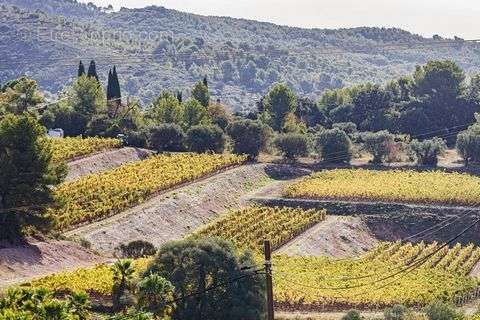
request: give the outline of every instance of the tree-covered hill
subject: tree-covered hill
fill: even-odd
[[[369,28],[340,29],[336,30],[295,28],[260,22],[222,17],[209,17],[185,13],[160,7],[149,7],[141,9],[123,9],[118,12],[112,12],[90,5],[80,4],[73,0],[49,0],[38,2],[23,0],[4,0],[0,17],[0,83],[25,73],[38,80],[42,88],[55,93],[76,76],[76,65],[80,59],[87,60],[95,58],[102,78],[106,79],[110,65],[117,64],[122,88],[131,95],[139,96],[146,104],[163,90],[186,90],[204,76],[208,77],[213,96],[225,101],[235,109],[252,108],[256,99],[265,93],[274,82],[284,81],[298,93],[318,97],[324,90],[367,81],[379,83],[412,72],[416,66],[433,59],[450,59],[456,61],[469,75],[480,70],[480,45],[465,42],[461,40],[427,39],[399,29]],[[27,29],[31,34],[24,36]]]

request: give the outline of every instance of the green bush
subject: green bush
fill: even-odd
[[[190,151],[200,153],[208,152],[223,153],[225,146],[225,137],[222,130],[217,126],[208,126],[198,125],[200,126],[195,126],[188,130],[186,140],[186,144]]]
[[[425,313],[429,320],[461,320],[465,318],[461,312],[457,311],[454,306],[443,302],[436,302],[429,305],[425,308]]]
[[[275,139],[274,143],[277,149],[282,153],[284,157],[290,160],[294,160],[300,157],[308,155],[309,147],[309,143],[308,138],[305,134],[292,133],[280,135]]]
[[[163,319],[170,316],[173,311],[175,306],[173,302],[174,300],[174,289],[175,289],[171,283],[157,274],[149,274],[140,280],[137,286],[137,305],[140,310],[150,312],[160,319]]]
[[[359,312],[355,310],[352,310],[347,313],[347,314],[342,317],[342,320],[361,320],[362,318]]]
[[[181,127],[175,124],[162,124],[156,127],[155,127],[150,130],[149,145],[154,149],[160,152],[168,151],[169,152],[178,152],[184,150],[184,145],[185,135]]]
[[[372,162],[377,164],[386,161],[393,152],[395,145],[395,136],[387,131],[374,132],[376,133],[370,132],[365,133],[363,138],[364,140],[364,149],[368,152],[374,156]]]
[[[268,138],[267,130],[260,122],[247,119],[248,120],[239,120],[232,123],[227,127],[227,131],[233,142],[233,152],[237,154],[243,154],[248,155],[251,160],[256,159],[262,149],[266,146]]]
[[[244,277],[230,286],[221,286],[198,299],[185,299],[177,301],[177,305],[171,319],[177,320],[186,319],[227,319],[232,320],[259,319],[263,316],[265,307],[265,300],[264,278],[255,276],[251,271],[244,269],[245,266],[255,266],[255,261],[249,253],[238,253],[231,243],[220,239],[188,239],[168,243],[161,247],[156,257],[144,274],[144,277],[153,274],[157,274],[171,282],[181,297],[201,292],[216,284],[232,282],[232,278]]]
[[[326,162],[336,163],[340,163],[349,162],[351,158],[352,154],[352,144],[350,139],[347,134],[343,131],[339,129],[333,129],[329,130],[325,130],[319,133],[316,142],[316,148],[320,155],[322,160]]]
[[[410,143],[410,148],[411,152],[417,160],[418,165],[423,165],[436,166],[438,162],[438,156],[442,155],[445,151],[447,147],[444,140],[440,138],[432,138],[434,139],[421,141],[415,140]]]
[[[153,244],[147,241],[140,240],[136,240],[131,242],[127,244],[122,244],[115,249],[118,251],[121,258],[126,258],[137,259],[145,257],[152,256],[156,254],[156,250]]]
[[[475,162],[476,163],[480,162],[480,124],[475,124],[457,136],[456,147],[457,151],[462,157],[466,166],[471,162]]]
[[[402,305],[394,305],[394,306],[385,310],[384,315],[385,320],[405,320],[410,313],[409,309],[406,307]]]

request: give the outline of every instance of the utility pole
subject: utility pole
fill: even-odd
[[[271,250],[271,245],[269,240],[265,240],[264,243],[265,266],[266,279],[267,301],[267,320],[274,320],[274,314],[273,291],[272,277]]]

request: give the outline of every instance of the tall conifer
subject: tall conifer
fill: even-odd
[[[84,65],[82,61],[79,62],[78,73],[78,77],[80,77],[84,75],[85,75],[85,69]]]

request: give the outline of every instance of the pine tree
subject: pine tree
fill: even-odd
[[[107,101],[108,101],[112,100],[113,96],[112,89],[112,71],[110,68],[108,76],[107,89]]]
[[[88,77],[94,77],[97,81],[99,80],[96,68],[96,65],[94,60],[93,59],[90,63],[88,71]]]
[[[208,80],[206,75],[203,80],[203,84],[208,88]]]
[[[121,103],[121,91],[118,76],[115,65],[113,68],[112,75],[112,99],[118,99],[118,103]]]
[[[80,77],[84,75],[85,75],[85,69],[84,65],[82,61],[80,61],[78,69],[78,77]]]

